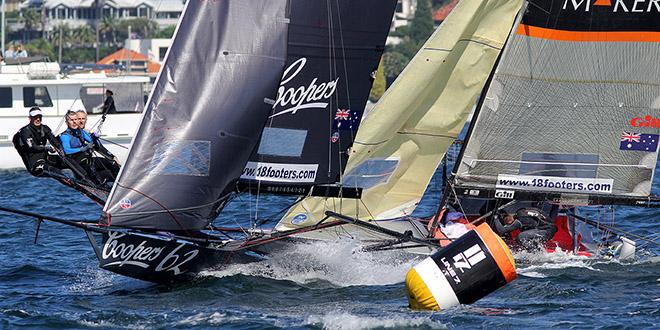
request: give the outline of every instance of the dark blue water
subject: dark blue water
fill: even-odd
[[[348,241],[295,245],[274,255],[270,260],[212,272],[190,284],[169,288],[123,277],[98,269],[92,249],[81,231],[51,223],[43,223],[38,244],[32,244],[36,226],[32,220],[0,213],[0,328],[94,328],[161,328],[293,329],[468,328],[567,328],[660,329],[660,259],[647,255],[628,263],[590,259],[562,254],[517,254],[519,279],[474,304],[439,312],[416,312],[408,309],[403,280],[408,269],[418,261],[396,252],[354,253],[354,242]],[[98,206],[52,180],[31,178],[25,171],[0,171],[0,204],[66,218],[95,219],[101,210]],[[644,236],[658,233],[659,210],[621,208],[617,213],[617,223],[622,228]],[[255,215],[254,197],[243,196],[241,200],[230,206],[216,224],[247,225]],[[263,218],[285,206],[290,200],[285,198],[261,197],[258,217]],[[420,209],[419,213],[431,213],[436,207],[439,187],[434,182]],[[649,250],[658,254],[657,246],[648,245]]]

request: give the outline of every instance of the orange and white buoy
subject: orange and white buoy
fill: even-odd
[[[406,282],[410,306],[414,309],[433,310],[447,309],[460,304],[470,304],[512,281],[517,277],[514,260],[509,249],[499,236],[486,224],[482,224],[475,229],[468,232],[441,250],[415,266],[407,273]]]

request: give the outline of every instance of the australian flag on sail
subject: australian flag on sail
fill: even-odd
[[[654,152],[658,149],[659,139],[660,135],[656,134],[644,134],[624,132],[621,135],[620,150],[629,150],[649,152]]]
[[[362,112],[349,109],[337,109],[335,113],[333,124],[333,130],[349,130],[354,131],[358,128],[362,114]]]

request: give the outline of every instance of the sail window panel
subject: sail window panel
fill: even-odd
[[[103,86],[82,86],[79,92],[79,96],[87,113],[93,114],[96,113],[102,113],[102,107],[104,99],[105,90]]]
[[[560,177],[585,178],[597,178],[599,156],[591,154],[566,154],[544,153],[523,153],[520,167],[519,174],[524,175],[534,175]]]
[[[0,89],[0,108],[11,108],[12,106],[13,101],[12,92],[12,88],[10,87],[3,87],[1,88]]]
[[[44,107],[52,107],[53,104],[47,89],[45,86],[36,86],[34,87],[23,87],[23,99],[24,107],[31,107],[35,106]]]
[[[357,187],[367,189],[374,187],[381,184],[387,183],[391,176],[399,166],[399,159],[368,159],[357,166],[343,177],[343,184],[350,187]]]
[[[263,155],[291,157],[301,157],[307,135],[307,130],[302,130],[268,127],[267,127],[263,131],[262,137],[258,149],[258,154]]]
[[[199,176],[209,176],[210,169],[211,145],[210,141],[193,141],[186,140],[182,141],[168,141],[157,145],[155,153],[150,164],[149,173],[152,175],[176,175]]]

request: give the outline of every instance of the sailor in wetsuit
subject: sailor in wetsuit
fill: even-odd
[[[102,176],[103,173],[97,172],[92,155],[92,151],[94,147],[93,141],[88,133],[83,130],[78,128],[77,119],[77,113],[74,111],[68,111],[65,117],[68,128],[63,132],[59,136],[66,157],[75,164],[84,170],[85,179],[89,180],[95,184],[102,185],[111,178]],[[79,179],[81,174],[74,172]]]
[[[516,237],[517,242],[527,249],[532,249],[544,244],[553,237],[557,230],[557,228],[540,209],[534,208],[522,208],[517,211],[515,215],[502,210],[496,215],[494,223],[496,232],[501,236],[507,238],[513,231],[518,229],[521,231]]]
[[[99,137],[95,134],[88,131],[85,128],[87,120],[87,114],[85,110],[78,110],[76,113],[77,119],[76,123],[81,133],[89,135],[93,142],[93,150],[103,157],[93,157],[94,166],[99,171],[107,171],[110,173],[105,173],[104,176],[109,176],[108,180],[113,182],[118,174],[120,167],[118,159],[106,148],[102,144]]]
[[[61,149],[60,142],[52,133],[51,129],[46,125],[42,125],[42,112],[39,107],[34,106],[29,110],[29,124],[21,128],[13,137],[12,142],[19,153],[28,171],[35,176],[46,176],[54,174],[61,174],[60,170],[63,166],[62,159],[56,153],[56,148]]]

